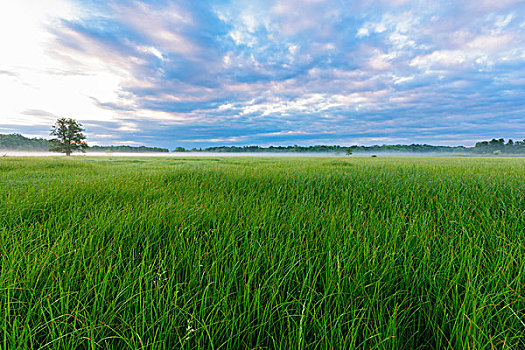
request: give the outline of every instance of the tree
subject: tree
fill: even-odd
[[[33,151],[47,151],[49,142],[47,140],[40,138],[27,138],[19,134],[7,134],[9,135],[0,134],[0,149],[3,150]]]
[[[57,137],[50,140],[49,151],[64,153],[68,156],[70,156],[72,152],[79,150],[83,152],[89,147],[85,141],[86,137],[82,133],[84,130],[81,124],[75,120],[70,118],[59,118],[56,122],[51,132],[51,135]]]
[[[347,156],[352,155],[352,151],[351,147],[348,147],[346,150],[346,154]]]

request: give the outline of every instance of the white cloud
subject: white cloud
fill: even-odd
[[[376,33],[382,33],[386,31],[387,29],[386,25],[384,24],[386,23],[378,23],[378,24],[374,26],[376,27],[374,29]]]
[[[381,52],[377,52],[369,61],[368,63],[371,68],[375,70],[386,70],[391,68],[392,66],[391,60],[395,58],[395,54],[389,53],[391,54],[386,54]]]
[[[394,76],[394,84],[400,84],[414,80],[414,76],[412,75],[413,76],[408,76],[400,77]]]
[[[479,50],[486,53],[499,52],[506,49],[513,43],[514,39],[512,34],[507,34],[503,35],[494,36],[490,35],[480,35],[474,38],[473,40],[466,44],[466,47],[470,49]]]
[[[447,67],[459,65],[465,63],[466,59],[465,55],[460,51],[455,51],[443,50],[439,51],[435,51],[430,54],[418,56],[413,59],[409,64],[420,69],[427,69],[433,67]]]
[[[359,29],[357,35],[355,35],[359,38],[361,38],[366,37],[370,35],[369,30],[368,28],[363,27]]]
[[[247,137],[245,136],[237,136],[233,137],[227,137],[215,138],[211,138],[205,139],[207,138],[193,139],[186,139],[180,141],[191,142],[208,142],[212,143],[223,142],[241,142],[247,139]]]
[[[508,8],[513,5],[523,1],[524,0],[496,0],[498,1],[492,0],[476,0],[478,1],[474,1],[470,2],[470,6],[474,9],[480,11],[491,11],[504,9]]]
[[[26,0],[22,1],[0,1],[0,42],[2,46],[2,52],[0,56],[0,69],[11,69],[19,67],[38,66],[43,65],[49,61],[43,49],[42,45],[49,42],[53,39],[44,25],[55,22],[57,15],[67,19],[72,18],[76,15],[75,11],[69,3],[65,0],[51,0],[44,2],[37,0]]]
[[[152,46],[140,46],[136,48],[140,51],[145,53],[150,54],[154,56],[163,61],[165,59],[161,51],[156,48]]]
[[[517,52],[514,46],[516,42],[515,37],[512,33],[498,35],[491,35],[481,34],[474,37],[463,35],[463,44],[454,49],[450,49],[436,50],[431,53],[417,56],[410,61],[410,65],[427,71],[434,68],[440,68],[444,69],[469,64],[482,66],[480,69],[491,66],[497,62],[507,61],[517,57]]]
[[[499,30],[501,30],[505,28],[511,23],[514,18],[515,17],[513,13],[512,13],[505,16],[499,16],[496,18],[495,27]]]
[[[254,114],[262,116],[281,116],[294,115],[303,113],[307,114],[324,112],[336,109],[351,110],[378,110],[382,107],[378,103],[388,96],[390,90],[380,90],[376,91],[366,91],[344,94],[332,94],[310,93],[306,94],[294,100],[290,100],[275,96],[270,96],[261,102],[253,100],[240,105],[241,111],[240,115],[247,115]]]
[[[249,47],[251,47],[255,46],[257,42],[257,38],[248,31],[244,30],[234,30],[229,33],[229,35],[234,42],[238,45],[245,45]]]
[[[398,33],[399,32],[395,32],[388,36],[389,40],[396,49],[401,50],[399,49],[410,48],[416,48],[416,42],[406,35]]]
[[[122,103],[121,83],[129,77],[129,72],[110,53],[99,58],[91,56],[93,52],[107,52],[108,50],[87,39],[72,32],[61,26],[59,19],[79,19],[82,14],[81,9],[75,8],[69,1],[53,0],[44,2],[33,0],[0,2],[0,41],[3,45],[0,61],[0,69],[10,73],[0,75],[0,91],[10,97],[3,99],[0,108],[0,124],[29,125],[51,126],[57,116],[67,116],[88,122],[94,120],[116,121],[120,118],[112,111],[99,107],[93,98],[100,101]],[[58,47],[55,38],[49,31],[50,26],[75,38],[77,44],[94,50],[90,55],[74,52],[64,47]],[[42,115],[24,115],[26,110],[38,110],[43,111]],[[47,136],[48,127],[44,127],[41,136]]]
[[[181,7],[173,4],[161,9],[156,9],[149,5],[138,2],[133,2],[132,5],[127,4],[123,5],[113,4],[115,16],[116,15],[115,19],[119,20],[147,37],[161,51],[180,54],[188,58],[192,58],[202,52],[202,48],[197,45],[191,40],[181,33],[180,29],[186,27],[190,27],[194,25],[194,21],[191,15]]]
[[[299,48],[299,46],[298,45],[294,45],[290,44],[288,47],[288,50],[291,55],[295,55],[295,54]]]

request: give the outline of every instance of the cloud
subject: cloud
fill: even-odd
[[[3,75],[13,77],[17,77],[18,75],[16,73],[4,70],[0,70],[0,75]]]
[[[0,5],[5,53],[0,58],[0,88],[12,96],[0,106],[0,128],[16,126],[34,134],[36,125],[49,125],[57,115],[69,115],[84,122],[91,142],[135,142],[168,147],[175,145],[247,144],[415,142],[470,142],[493,132],[515,138],[524,132],[525,61],[525,4],[518,1],[468,1],[457,3],[439,3],[428,1],[385,0],[377,2],[355,1],[352,5],[322,0],[255,1],[241,0],[215,1],[98,1],[54,0],[54,9],[33,0],[6,8]]]
[[[30,109],[22,112],[22,114],[30,116],[41,117],[41,116],[46,117],[56,117],[54,114],[46,111],[34,109]]]

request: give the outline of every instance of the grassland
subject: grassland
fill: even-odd
[[[0,348],[180,349],[354,349],[508,349],[525,348],[525,159],[365,158],[316,158],[296,159],[262,158],[172,158],[5,158],[0,158]]]

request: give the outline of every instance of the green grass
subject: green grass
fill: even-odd
[[[7,158],[0,158],[0,349],[45,348],[128,349],[331,349],[511,349],[525,347],[525,159],[419,158],[207,158]]]

